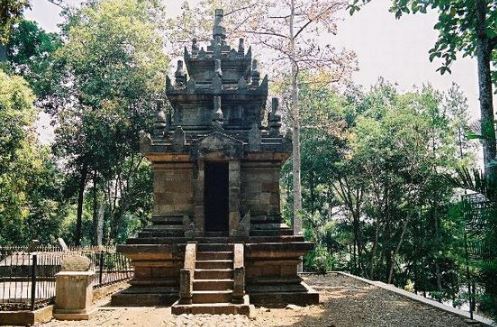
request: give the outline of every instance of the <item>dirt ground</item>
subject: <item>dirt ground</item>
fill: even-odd
[[[398,326],[406,327],[417,326],[446,326],[457,327],[468,326],[462,318],[411,300],[396,294],[342,275],[330,274],[326,276],[310,276],[306,278],[307,283],[321,292],[321,303],[313,306],[282,309],[257,308],[251,317],[228,315],[185,315],[175,316],[171,314],[170,308],[155,308],[149,307],[125,308],[108,306],[108,297],[97,304],[99,308],[94,318],[90,321],[78,322],[61,322],[53,320],[42,327],[82,326],[203,326],[207,327],[244,326],[264,327],[273,326],[291,326],[338,327],[361,326],[379,326],[383,327]]]

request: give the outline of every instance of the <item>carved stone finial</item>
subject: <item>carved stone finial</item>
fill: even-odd
[[[177,126],[173,134],[172,141],[173,145],[177,147],[182,147],[185,145],[186,141],[185,135],[184,131],[181,126]]]
[[[224,120],[223,113],[221,107],[221,97],[219,96],[214,96],[213,100],[214,114],[212,122],[214,127],[222,129],[222,125]]]
[[[242,55],[244,55],[244,39],[242,38],[239,39],[238,53]]]
[[[176,86],[184,86],[186,83],[186,73],[185,73],[182,60],[178,60],[177,65],[177,69],[175,73],[175,80]]]
[[[145,153],[149,151],[150,146],[152,142],[150,135],[151,134],[149,134],[142,130],[140,130],[139,133],[139,148],[141,153]]]
[[[221,37],[221,39],[225,39],[226,35],[226,30],[222,23],[223,23],[223,18],[224,14],[222,9],[216,9],[215,12],[214,22],[213,29],[213,35],[214,39],[217,36]]]
[[[258,70],[258,63],[256,59],[255,58],[252,62],[252,75],[251,73],[252,84],[253,86],[257,86],[259,85],[260,77],[260,73]]]
[[[195,39],[194,37],[192,40],[192,54],[194,55],[198,54],[199,48],[197,41],[196,37]]]
[[[163,110],[163,100],[161,99],[157,99],[156,102],[156,113],[154,125],[154,135],[160,137],[162,137],[167,124],[166,123],[166,116]]]
[[[272,100],[272,113],[271,111],[272,116],[275,116],[278,111],[279,107],[279,99],[277,97],[273,97]]]
[[[281,122],[281,115],[279,111],[279,99],[273,96],[272,101],[272,108],[269,119],[270,135],[271,137],[275,137],[279,136],[280,132]]]

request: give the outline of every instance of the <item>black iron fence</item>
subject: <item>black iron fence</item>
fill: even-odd
[[[73,248],[63,251],[59,248],[53,247],[38,247],[34,250],[26,247],[0,247],[0,311],[11,310],[33,310],[44,306],[52,302],[55,297],[55,274],[61,270],[61,266],[64,256],[72,254],[78,254],[88,257],[92,264],[92,268],[95,272],[93,283],[94,288],[101,287],[113,283],[126,280],[133,276],[133,271],[127,258],[121,254],[116,252],[114,248],[89,247],[81,248]]]

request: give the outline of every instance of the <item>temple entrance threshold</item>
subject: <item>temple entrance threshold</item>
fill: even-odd
[[[222,232],[227,233],[229,229],[229,167],[227,162],[206,162],[205,167],[205,186],[204,190],[205,208],[205,230],[208,232]]]

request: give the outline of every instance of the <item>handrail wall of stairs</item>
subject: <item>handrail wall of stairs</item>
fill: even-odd
[[[232,303],[243,303],[243,299],[245,292],[245,280],[244,257],[244,244],[240,243],[234,243],[234,258],[233,262],[234,274],[234,281],[232,297]]]
[[[191,304],[192,302],[193,283],[195,267],[197,246],[196,242],[188,242],[186,246],[185,251],[184,268],[180,270],[180,304]]]

